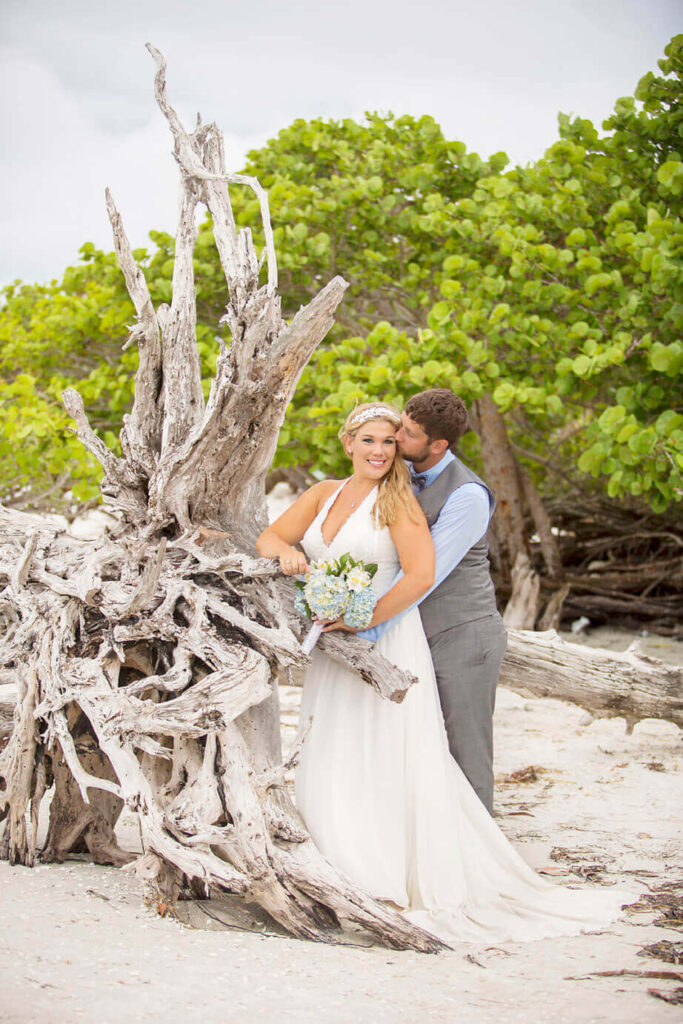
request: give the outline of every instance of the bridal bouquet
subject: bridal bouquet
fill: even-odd
[[[355,560],[350,554],[344,554],[339,559],[312,561],[306,579],[297,580],[295,584],[298,589],[295,606],[298,611],[310,618],[333,620],[343,617],[345,623],[354,628],[363,629],[369,626],[378,597],[370,585],[378,565]],[[323,625],[315,623],[302,643],[302,648],[306,654],[310,654],[322,631]]]

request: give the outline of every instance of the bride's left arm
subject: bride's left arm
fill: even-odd
[[[419,505],[414,497],[410,515],[403,509],[390,529],[392,539],[397,550],[404,575],[380,598],[375,608],[371,622],[367,628],[371,628],[397,615],[414,604],[432,587],[434,580],[434,548],[427,522]],[[357,632],[340,619],[326,626],[325,631],[339,629],[350,632]]]
[[[403,510],[396,521],[390,528],[392,539],[397,550],[404,575],[378,601],[370,624],[370,628],[392,618],[411,606],[431,588],[434,582],[435,560],[434,547],[427,522],[417,501],[413,499],[412,516]]]

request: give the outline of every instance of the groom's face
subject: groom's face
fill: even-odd
[[[399,451],[405,460],[418,464],[428,461],[432,455],[432,442],[422,427],[403,412],[401,426],[397,431],[395,437]]]

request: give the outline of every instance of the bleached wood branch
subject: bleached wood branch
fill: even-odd
[[[211,673],[178,696],[160,703],[119,694],[110,703],[110,713],[104,724],[105,731],[126,736],[139,736],[146,733],[170,736],[203,736],[214,730],[223,728],[253,705],[266,699],[270,691],[270,671],[268,665],[260,655],[246,647],[240,647],[224,669]]]
[[[10,580],[10,585],[16,594],[20,592],[27,578],[32,560],[38,543],[38,536],[34,533],[29,538],[22,554],[15,568],[12,572]]]
[[[167,320],[161,332],[163,364],[164,418],[162,432],[162,452],[183,445],[188,433],[201,421],[204,405],[201,381],[201,366],[196,341],[196,309],[194,287],[193,255],[197,231],[195,212],[198,199],[197,189],[191,179],[185,178],[183,185],[183,193],[176,236],[173,281],[173,296]]]
[[[573,644],[564,640],[553,630],[542,632],[519,631],[513,629],[508,632],[508,645],[501,671],[500,682],[511,689],[537,696],[554,698],[575,703],[589,710],[596,717],[624,716],[631,725],[642,718],[664,718],[683,728],[683,669],[645,654],[635,644],[623,653]]]
[[[0,777],[5,780],[5,789],[0,791],[0,821],[8,815],[9,821],[0,851],[12,864],[21,863],[32,867],[35,857],[35,846],[26,827],[26,819],[34,786],[34,777],[38,732],[34,714],[39,694],[38,676],[35,667],[18,672],[17,680],[18,684],[17,702],[14,712],[14,728],[8,744],[0,756]]]
[[[134,260],[130,244],[124,229],[121,217],[115,205],[109,189],[106,189],[106,204],[113,232],[114,243],[118,259],[125,278],[127,289],[137,312],[137,321],[128,340],[137,342],[139,353],[139,365],[136,373],[135,394],[132,412],[124,421],[131,452],[137,464],[149,474],[154,470],[154,461],[150,461],[150,453],[159,453],[161,444],[161,418],[163,397],[161,393],[161,355],[160,330],[144,274]]]
[[[104,480],[102,486],[103,497],[116,509],[130,513],[140,513],[145,507],[145,499],[140,487],[140,477],[128,464],[124,459],[119,459],[94,432],[90,426],[85,413],[82,397],[73,389],[67,389],[62,394],[62,400],[66,410],[76,423],[78,436],[82,443],[95,457],[104,468]]]
[[[78,785],[84,803],[89,804],[88,788],[101,789],[120,797],[121,793],[120,787],[106,779],[93,776],[85,771],[80,762],[67,722],[65,714],[61,709],[53,708],[50,715],[51,730],[59,742],[72,775]]]
[[[533,568],[530,558],[525,551],[519,551],[516,556],[512,570],[513,591],[504,611],[503,620],[507,629],[532,630],[537,619],[540,596],[540,578]]]
[[[162,536],[157,551],[147,561],[140,577],[134,593],[122,612],[122,617],[126,618],[149,606],[155,596],[163,566],[167,542],[166,538]]]
[[[259,200],[267,255],[268,275],[268,286],[270,293],[277,289],[277,264],[267,194],[256,178],[241,174],[216,173],[204,167],[196,148],[174,109],[169,102],[166,90],[166,64],[162,54],[148,42],[147,47],[157,66],[155,81],[155,95],[159,106],[167,120],[174,138],[174,155],[184,174],[199,181],[211,182],[223,182],[247,185],[253,190]]]
[[[248,175],[231,173],[226,175],[217,175],[216,178],[220,178],[230,183],[246,185],[253,190],[259,201],[265,243],[268,278],[268,291],[273,294],[277,288],[278,282],[277,263],[267,194],[256,178]],[[243,243],[246,247],[251,245],[250,235],[244,234]],[[214,176],[208,175],[205,180],[210,180]]]
[[[129,684],[125,687],[125,691],[128,695],[137,696],[148,690],[155,690],[160,694],[181,692],[191,683],[193,675],[193,654],[178,644],[173,653],[173,666],[168,672],[161,674],[151,674]]]

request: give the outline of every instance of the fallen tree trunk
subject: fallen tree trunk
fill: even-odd
[[[336,276],[288,324],[281,318],[275,254],[266,195],[256,179],[225,173],[221,132],[201,122],[188,134],[166,96],[164,58],[149,46],[157,66],[155,95],[172,133],[182,186],[171,303],[155,309],[110,194],[107,202],[117,253],[138,317],[131,336],[140,350],[133,408],[121,431],[122,457],[115,455],[91,429],[80,395],[71,390],[62,396],[82,441],[103,466],[102,496],[116,520],[106,535],[95,541],[77,541],[37,516],[0,509],[1,669],[16,677],[18,694],[11,735],[0,757],[0,819],[6,818],[0,853],[14,864],[35,862],[38,807],[49,784],[56,786],[45,858],[60,859],[86,847],[96,859],[118,862],[127,858],[115,847],[114,824],[124,804],[137,814],[144,855],[136,867],[152,898],[219,889],[253,899],[295,936],[334,942],[345,920],[359,925],[388,946],[434,952],[444,945],[344,879],[316,850],[287,795],[280,746],[277,676],[284,668],[304,666],[291,590],[274,563],[254,557],[253,542],[265,523],[265,481],[285,413],[305,364],[330,327],[347,283]],[[230,297],[225,316],[231,332],[230,346],[222,346],[208,397],[204,398],[195,333],[193,258],[197,204],[208,208]],[[413,680],[354,637],[322,639],[323,646],[389,699],[400,700]],[[259,258],[249,228],[237,229],[230,204],[229,183],[251,188],[258,198],[267,248]]]
[[[683,728],[683,668],[643,653],[636,641],[623,653],[566,641],[551,629],[542,632],[508,629],[508,649],[503,660],[500,684],[522,694],[557,699],[577,704],[597,717],[624,717],[632,724],[644,718],[658,718],[668,720]],[[350,646],[341,635],[331,634],[320,640],[328,655],[354,667],[357,673],[389,700],[401,701],[411,683],[410,678],[387,679],[382,672],[384,665],[371,645],[359,640]],[[7,688],[0,698],[0,738],[3,727],[8,735],[16,698]],[[151,684],[144,678],[137,684],[129,684],[128,690],[141,692]],[[293,627],[298,633],[301,627],[293,620]]]
[[[670,720],[683,729],[683,669],[643,653],[635,642],[624,654],[570,643],[564,640],[553,630],[542,632],[521,631],[509,630],[507,649],[500,676],[500,684],[521,693],[573,702],[588,710],[596,717],[623,716],[631,726],[643,718],[660,718]]]

